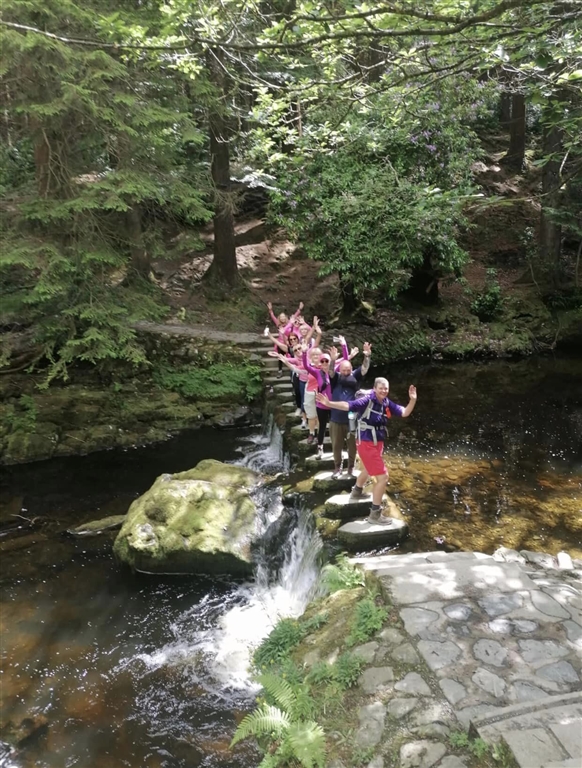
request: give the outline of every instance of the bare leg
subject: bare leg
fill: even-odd
[[[373,488],[372,495],[372,503],[376,506],[381,506],[384,493],[386,489],[388,478],[386,474],[375,476],[376,481]],[[360,478],[358,476],[358,483]]]
[[[360,472],[356,481],[356,486],[362,490],[369,479],[371,477],[363,466]]]

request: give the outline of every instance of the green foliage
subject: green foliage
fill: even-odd
[[[466,749],[479,760],[490,753],[490,747],[482,738],[471,739],[467,733],[463,731],[454,731],[449,734],[449,741],[452,746],[461,749]]]
[[[355,685],[360,675],[361,669],[364,664],[363,660],[359,657],[349,652],[344,652],[339,656],[334,665],[334,679],[342,689],[347,689]]]
[[[344,553],[340,553],[337,557],[334,563],[329,563],[324,566],[321,573],[321,578],[322,584],[327,591],[331,593],[344,589],[352,589],[364,586],[365,580],[363,571],[350,563],[348,558]]]
[[[206,182],[187,165],[183,135],[200,134],[192,121],[187,100],[176,86],[176,74],[154,67],[148,57],[134,58],[92,47],[71,46],[55,39],[1,27],[0,42],[3,53],[2,103],[4,119],[0,155],[0,191],[11,202],[0,210],[3,246],[0,256],[0,282],[8,294],[24,299],[12,307],[19,321],[32,322],[41,362],[48,362],[47,384],[55,377],[65,378],[71,364],[90,364],[103,370],[119,363],[137,367],[148,363],[130,325],[132,320],[160,317],[161,311],[148,280],[150,258],[160,252],[159,218],[178,216],[189,221],[207,220],[210,213],[204,202]],[[100,5],[9,0],[3,7],[3,20],[67,30],[68,36],[89,38],[102,26]],[[118,27],[127,29],[131,15],[128,8],[118,10]],[[142,12],[141,22],[147,27],[156,17],[151,10]]]
[[[319,662],[314,665],[307,676],[307,681],[315,685],[326,684],[336,684],[336,690],[341,691],[345,690],[353,686],[359,678],[361,669],[364,663],[362,659],[349,652],[345,652],[339,656],[334,663]]]
[[[267,697],[274,701],[274,705],[262,701],[256,710],[245,717],[235,731],[231,746],[250,736],[265,737],[276,745],[275,750],[269,750],[260,766],[276,766],[286,764],[289,759],[294,759],[307,768],[322,768],[325,764],[325,735],[322,728],[314,721],[305,718],[305,713],[310,710],[309,687],[304,685],[294,686],[276,676],[269,674],[263,674],[256,679],[262,686]]]
[[[188,366],[178,369],[167,367],[163,367],[153,372],[153,381],[161,388],[178,392],[185,397],[208,401],[239,400],[242,394],[246,400],[251,401],[259,395],[262,388],[260,367],[246,362],[235,363],[225,362],[216,362],[206,367],[202,367],[195,365]]]
[[[351,761],[353,768],[359,768],[366,765],[373,759],[375,751],[375,747],[368,747],[364,748],[358,747],[353,750],[352,755],[352,761]]]
[[[365,642],[381,629],[387,616],[387,610],[382,606],[377,605],[373,595],[368,595],[361,600],[358,604],[346,643],[349,647],[358,643]]]
[[[471,303],[471,312],[475,315],[483,322],[489,322],[499,316],[503,307],[503,302],[501,288],[496,278],[497,274],[496,269],[488,269],[485,284],[483,291],[479,292]]]
[[[5,417],[6,426],[13,432],[22,431],[28,433],[33,431],[37,420],[38,412],[34,399],[30,395],[22,394],[19,398],[16,406],[11,405]]]
[[[310,619],[302,622],[294,619],[286,618],[279,621],[269,635],[254,652],[253,663],[257,669],[262,670],[269,666],[282,661],[289,656],[290,651],[298,645],[303,638],[323,625],[327,620],[326,614],[317,614]]]

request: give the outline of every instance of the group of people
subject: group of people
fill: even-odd
[[[414,385],[409,386],[409,403],[404,407],[388,399],[389,383],[384,377],[376,378],[372,391],[361,390],[361,381],[370,368],[372,350],[369,342],[363,344],[363,362],[354,370],[351,361],[360,352],[357,347],[349,350],[345,339],[342,335],[333,339],[334,345],[324,349],[320,347],[322,334],[318,318],[314,317],[311,326],[302,316],[303,302],[290,318],[284,313],[275,316],[270,302],[266,305],[277,330],[273,335],[267,326],[264,333],[274,342],[275,348],[271,354],[279,359],[278,376],[282,377],[284,364],[290,369],[297,414],[301,416],[301,426],[308,432],[307,443],[317,445],[317,458],[322,458],[325,434],[328,425],[335,467],[331,477],[338,478],[343,474],[343,450],[347,449],[347,474],[354,475],[356,455],[358,455],[362,466],[351,492],[351,499],[373,498],[368,522],[391,525],[391,518],[382,514],[382,500],[388,481],[388,471],[382,457],[388,420],[393,417],[408,417],[416,405],[417,395]],[[374,484],[372,494],[365,493],[364,488],[371,478]]]

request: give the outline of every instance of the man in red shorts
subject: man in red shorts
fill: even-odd
[[[414,384],[409,386],[409,404],[405,407],[394,403],[388,398],[389,384],[385,378],[376,378],[372,392],[350,402],[330,401],[324,394],[316,396],[319,402],[332,408],[358,413],[356,440],[358,453],[364,468],[360,473],[351,494],[351,498],[356,500],[368,497],[363,491],[365,484],[371,476],[375,479],[372,497],[372,507],[367,521],[371,523],[391,524],[392,519],[382,514],[382,500],[388,481],[388,473],[382,457],[388,419],[392,417],[408,417],[416,406],[417,394]]]

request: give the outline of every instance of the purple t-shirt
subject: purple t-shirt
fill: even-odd
[[[386,438],[386,433],[387,421],[392,416],[401,417],[406,409],[402,406],[397,404],[386,398],[382,401],[378,400],[374,392],[348,402],[349,409],[361,416],[366,410],[369,402],[372,401],[372,410],[365,421],[376,428],[376,441],[383,442]],[[374,438],[373,431],[363,427],[359,431],[359,438],[363,441],[368,441],[373,442]]]

